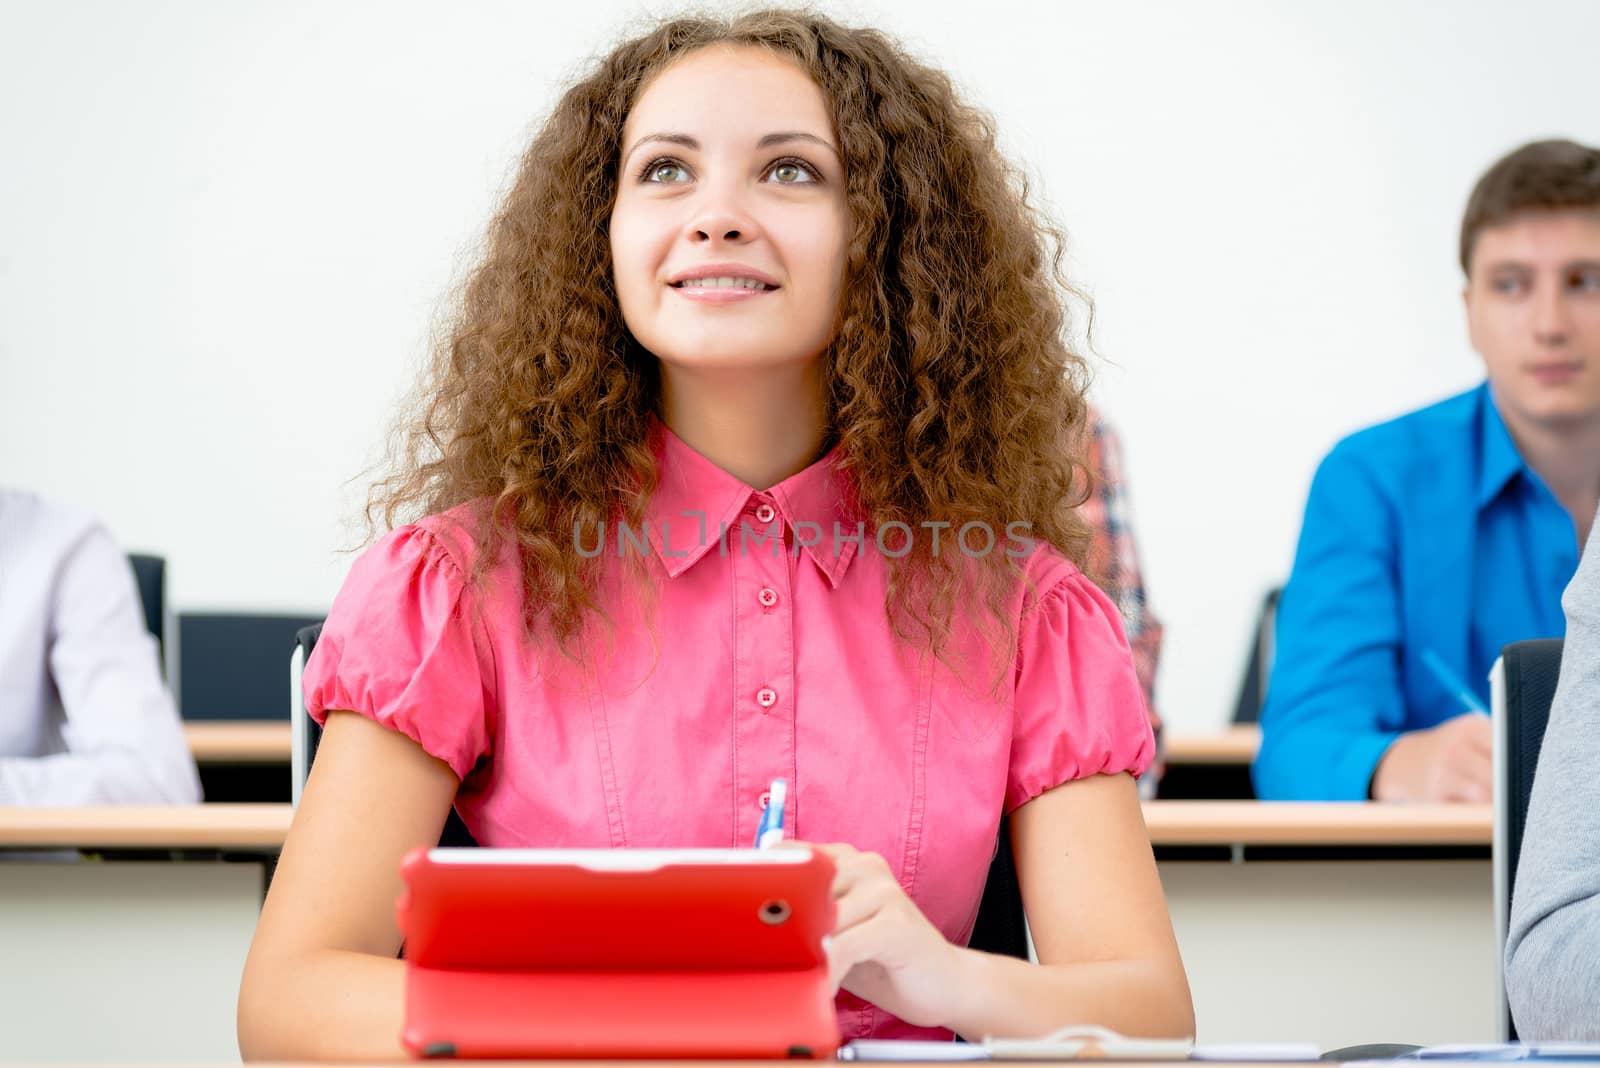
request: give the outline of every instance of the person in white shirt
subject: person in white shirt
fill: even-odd
[[[200,801],[199,779],[172,699],[161,677],[155,640],[146,630],[129,562],[105,528],[92,515],[24,492],[0,490],[0,805],[63,806],[106,804],[180,804]]]

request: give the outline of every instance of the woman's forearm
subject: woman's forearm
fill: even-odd
[[[1103,1025],[1131,1037],[1184,1037],[1195,1032],[1191,999],[1181,970],[1153,961],[1114,961],[1044,966],[968,949],[956,949],[962,964],[951,1015],[943,1024],[965,1037],[1037,1037],[1074,1023]],[[345,1060],[390,1061],[409,1057],[400,1042],[403,1013],[404,962],[360,953],[330,951],[274,965],[262,962],[248,970],[240,994],[238,1028],[241,1054],[245,1060]]]
[[[1191,997],[1181,964],[1150,960],[1123,960],[1038,966],[1012,957],[958,948],[962,976],[951,1018],[944,1024],[971,1041],[990,1037],[1039,1037],[1072,1024],[1097,1024],[1131,1037],[1185,1037],[1194,1035],[1194,1017]]]
[[[400,1042],[403,1017],[404,961],[369,954],[331,950],[286,960],[249,962],[241,986],[238,1010],[238,1038],[243,1060],[391,1061],[410,1059]]]

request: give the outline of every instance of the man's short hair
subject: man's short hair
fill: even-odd
[[[1467,202],[1460,233],[1460,261],[1464,272],[1470,275],[1470,265],[1476,238],[1484,228],[1499,225],[1524,212],[1584,208],[1600,208],[1600,150],[1565,139],[1537,141],[1518,148],[1499,160],[1480,178]]]

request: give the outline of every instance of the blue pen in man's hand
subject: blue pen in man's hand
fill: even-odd
[[[765,849],[784,839],[784,813],[786,797],[786,779],[778,778],[772,781],[768,793],[768,800],[759,822],[755,845],[759,849]]]
[[[1468,712],[1487,714],[1487,711],[1463,680],[1456,676],[1438,655],[1432,649],[1424,649],[1421,654],[1421,660],[1445,690],[1453,694]]]

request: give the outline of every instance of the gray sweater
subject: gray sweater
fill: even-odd
[[[1567,627],[1560,676],[1535,776],[1511,909],[1506,950],[1506,977],[1509,999],[1520,1037],[1527,1041],[1600,1040],[1600,536],[1591,533],[1582,561],[1563,598]]]

